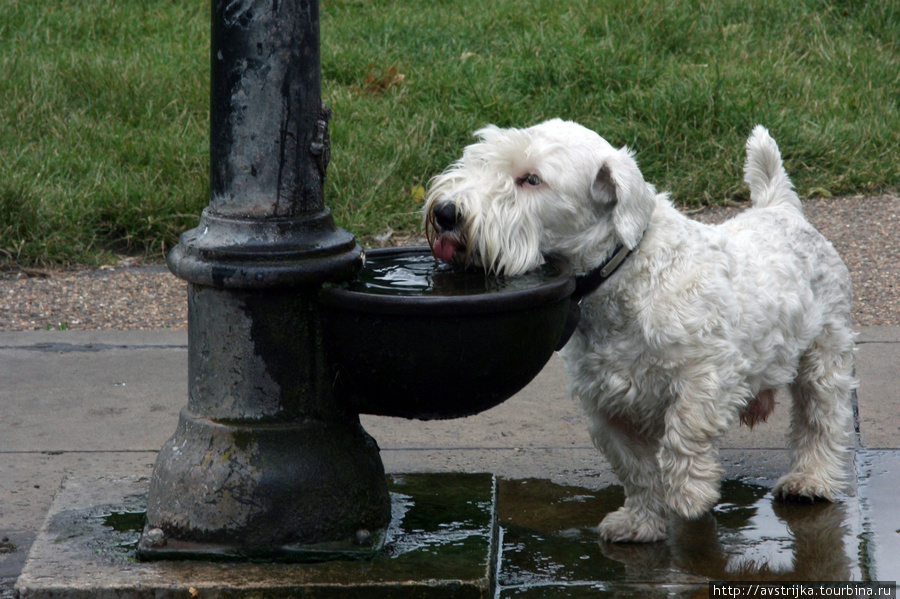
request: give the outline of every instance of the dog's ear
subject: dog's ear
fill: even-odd
[[[591,199],[600,204],[607,215],[612,208],[613,226],[620,241],[629,249],[633,249],[640,240],[655,206],[655,190],[645,182],[631,151],[624,147],[604,159],[598,169],[590,188]]]
[[[591,186],[591,197],[596,202],[607,205],[612,205],[617,201],[616,194],[616,186],[613,180],[608,164],[604,163],[599,169]]]

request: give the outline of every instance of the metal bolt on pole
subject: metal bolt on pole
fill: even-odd
[[[168,259],[171,272],[188,281],[189,335],[189,385],[187,406],[181,412],[175,434],[160,451],[151,481],[145,532],[138,546],[142,558],[241,556],[302,559],[310,548],[368,542],[369,532],[388,526],[391,505],[377,444],[362,428],[357,414],[333,399],[324,361],[316,293],[323,282],[350,278],[362,265],[362,251],[351,234],[336,227],[323,199],[323,184],[329,156],[328,121],[331,112],[321,103],[318,0],[214,0],[212,11],[211,78],[210,200],[198,227],[184,233]]]

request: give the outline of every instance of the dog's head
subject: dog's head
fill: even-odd
[[[461,158],[432,180],[426,197],[424,225],[435,256],[442,260],[478,265],[488,270],[511,275],[523,273],[541,264],[545,254],[556,254],[568,259],[576,271],[589,271],[609,256],[619,244],[631,249],[637,245],[656,204],[656,190],[644,181],[631,152],[626,148],[616,149],[595,133],[575,123],[555,119],[526,129],[502,129],[492,125],[476,132],[477,142],[465,148]]]

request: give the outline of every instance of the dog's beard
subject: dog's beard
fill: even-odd
[[[496,219],[472,219],[449,231],[444,231],[437,223],[433,212],[429,212],[425,221],[427,238],[433,254],[438,260],[466,267],[482,268],[492,274],[512,276],[522,274],[540,266],[544,261],[540,248],[540,236],[533,222],[524,215],[511,219],[507,213]]]

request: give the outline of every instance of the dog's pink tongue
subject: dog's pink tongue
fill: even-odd
[[[442,236],[437,238],[434,244],[433,251],[434,254],[437,258],[446,262],[451,262],[455,253],[458,248],[457,244],[443,236]]]

